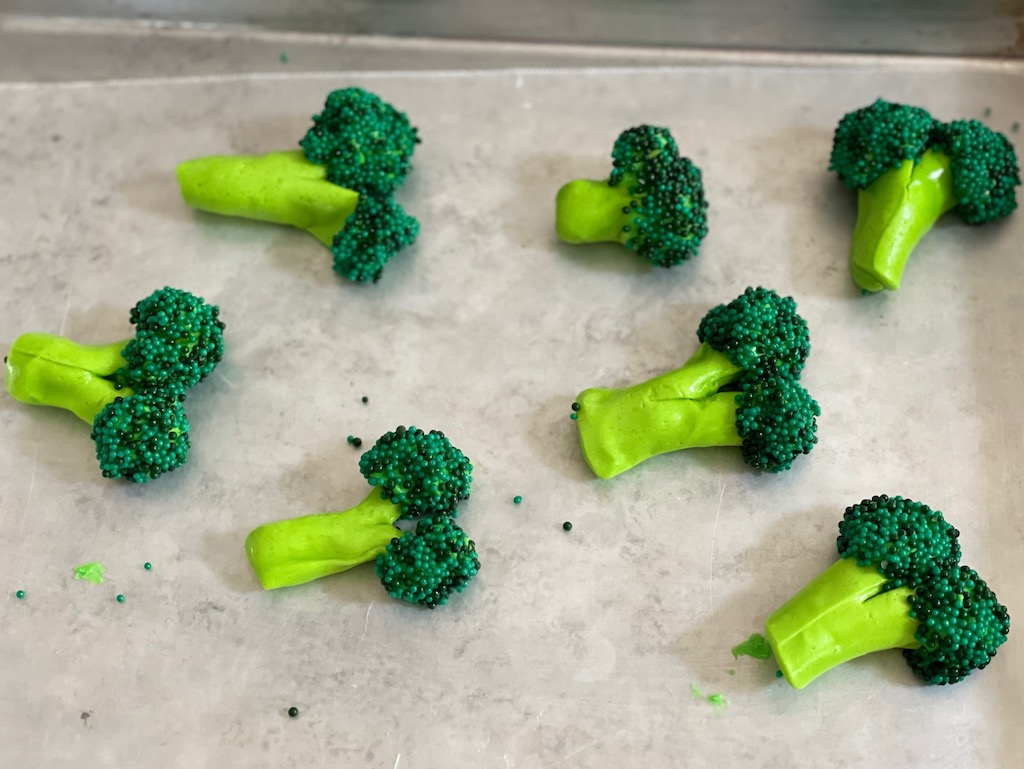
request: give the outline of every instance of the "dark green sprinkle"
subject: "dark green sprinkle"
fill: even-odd
[[[279,57],[281,62],[284,63],[288,63],[289,59],[288,53],[282,52]]]
[[[355,437],[352,441],[352,445],[357,448],[361,446],[362,442],[361,438],[357,437]]]
[[[782,678],[783,676],[783,674],[781,670],[776,670],[775,675],[776,678]]]
[[[577,412],[580,410],[581,406],[578,402],[573,402],[571,406],[572,411]]]
[[[572,529],[573,525],[570,521],[565,521],[562,525],[563,530],[568,531]]]
[[[18,590],[15,595],[19,599],[24,599],[26,594],[24,590]]]
[[[147,570],[151,570],[153,565],[149,562],[145,562],[147,563],[144,563],[144,569]]]
[[[293,706],[288,709],[288,715],[292,718],[296,718],[299,714],[299,709]]]
[[[354,440],[354,436],[350,435],[348,435],[346,441],[350,444],[352,444]]]
[[[124,595],[120,594],[119,593],[116,597],[116,601],[119,603],[124,603],[125,599]]]
[[[574,411],[570,416],[570,417],[572,420],[576,420],[577,419],[577,415]]]
[[[363,396],[361,399],[364,404],[368,403],[369,400],[367,396]]]
[[[514,504],[520,504],[522,501],[522,496],[518,495],[515,495],[513,499]]]

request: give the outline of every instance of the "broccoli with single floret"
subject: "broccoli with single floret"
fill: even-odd
[[[346,511],[316,514],[263,525],[252,531],[246,539],[246,551],[250,563],[265,590],[297,585],[374,561],[376,573],[391,596],[432,608],[446,603],[451,592],[461,592],[480,568],[473,541],[453,522],[460,501],[469,497],[472,464],[441,432],[401,427],[384,435],[359,460],[360,471],[373,488],[362,502]],[[401,532],[395,525],[399,519],[420,519],[414,531]]]
[[[788,469],[797,455],[808,453],[816,441],[816,419],[821,413],[816,403],[797,382],[810,351],[808,328],[791,297],[781,297],[771,289],[749,288],[732,302],[715,307],[703,317],[697,332],[701,345],[693,356],[680,368],[624,389],[588,389],[578,396],[574,409],[585,458],[597,476],[609,478],[656,454],[701,446],[742,446],[745,460],[757,468],[775,471]]]
[[[700,170],[688,159],[679,155],[676,143],[668,129],[645,125],[625,130],[617,139],[612,152],[613,168],[608,181],[579,179],[569,182],[560,189],[556,198],[556,230],[561,240],[573,244],[604,242],[618,242],[658,266],[669,267],[680,264],[697,253],[699,245],[707,233],[707,206]]]
[[[187,161],[178,166],[177,175],[184,200],[195,208],[214,213],[288,225],[307,231],[332,250],[335,271],[352,282],[378,281],[386,262],[399,251],[412,244],[418,234],[419,222],[405,213],[391,195],[411,170],[410,159],[419,138],[405,115],[373,94],[354,87],[331,92],[322,113],[314,117],[314,125],[300,142],[301,150],[273,152],[260,156],[212,156]]]
[[[223,325],[218,308],[185,291],[165,287],[142,300],[131,310],[130,321],[136,328],[136,337],[101,346],[82,345],[62,337],[38,333],[23,334],[14,343],[5,359],[7,389],[16,400],[33,405],[47,405],[67,409],[92,426],[92,433],[102,474],[110,478],[125,478],[142,483],[183,465],[189,450],[189,424],[182,404],[186,391],[208,375],[223,356]]]
[[[904,269],[913,248],[943,214],[953,209],[966,223],[981,224],[1008,216],[1016,207],[1015,189],[1021,182],[1014,148],[1006,137],[975,120],[940,123],[922,108],[890,103],[880,99],[870,106],[845,115],[836,128],[830,166],[847,188],[858,191],[858,214],[850,255],[851,272],[855,283],[867,292],[898,289]]]
[[[969,567],[960,565],[959,532],[945,521],[940,511],[908,499],[879,495],[848,508],[840,524],[837,545],[840,560],[823,572],[768,618],[765,632],[781,671],[791,685],[799,689],[836,666],[871,652],[900,648],[914,673],[931,685],[959,683],[974,670],[986,667],[1009,632],[1009,614],[986,583]]]

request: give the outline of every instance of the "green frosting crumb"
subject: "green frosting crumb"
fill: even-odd
[[[736,674],[736,670],[732,668],[730,668],[726,670],[726,671],[728,675],[733,676]]]
[[[758,633],[750,634],[747,640],[733,647],[731,650],[732,655],[737,659],[741,656],[749,656],[761,660],[769,659],[772,655],[770,645],[764,636]]]
[[[730,703],[729,699],[719,693],[713,693],[708,695],[704,695],[695,684],[691,684],[691,694],[696,699],[703,699],[713,706],[716,712],[720,714]]]
[[[100,563],[95,562],[84,564],[74,568],[75,580],[84,580],[94,584],[101,584],[106,570]]]

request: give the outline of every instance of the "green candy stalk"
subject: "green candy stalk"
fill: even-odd
[[[402,515],[401,509],[374,488],[362,502],[347,511],[309,515],[259,526],[248,535],[245,544],[247,557],[263,588],[269,590],[301,584],[329,575],[343,572],[361,564],[374,561],[401,532],[393,526]]]

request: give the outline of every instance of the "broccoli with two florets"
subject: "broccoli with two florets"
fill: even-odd
[[[913,672],[930,685],[959,683],[974,670],[986,668],[1009,633],[1009,614],[977,572],[960,564],[959,532],[945,521],[941,512],[909,499],[879,495],[848,508],[840,524],[837,548],[840,560],[808,584],[766,620],[766,635],[781,671],[791,685],[799,689],[840,664],[872,652],[900,648]]]
[[[329,94],[323,112],[313,118],[314,124],[300,142],[301,150],[269,153],[261,156],[212,156],[187,161],[179,165],[176,173],[184,200],[195,208],[214,213],[288,225],[307,231],[332,250],[335,271],[352,282],[378,281],[388,259],[414,242],[420,225],[392,197],[411,169],[410,160],[419,138],[405,115],[375,95],[358,88],[347,88]]]
[[[451,592],[461,592],[480,569],[474,543],[454,522],[459,502],[469,497],[473,465],[441,432],[401,427],[384,435],[359,459],[360,472],[373,488],[363,501],[346,511],[316,514],[262,525],[247,535],[246,556],[265,590],[301,584],[373,561],[375,571],[390,596],[432,608],[447,603]],[[415,529],[402,533],[394,524],[408,519],[419,519]]]
[[[608,180],[577,179],[564,185],[556,196],[556,230],[561,240],[573,244],[604,242],[618,242],[658,266],[669,267],[680,264],[696,254],[700,243],[707,234],[707,205],[700,170],[687,158],[680,156],[675,140],[667,128],[642,125],[625,131],[617,138],[612,152],[613,168]]]
[[[807,323],[797,314],[795,302],[764,288],[749,288],[733,302],[713,308],[703,319],[697,333],[702,345],[683,367],[624,389],[591,388],[580,393],[574,405],[582,452],[592,471],[600,478],[611,478],[653,456],[688,448],[719,446],[740,446],[745,462],[759,469],[775,472],[788,469],[799,455],[809,453],[816,443],[818,405],[797,380],[810,351]]]
[[[109,478],[126,478],[141,483],[175,469],[185,463],[190,445],[189,424],[182,404],[187,390],[206,378],[223,356],[223,325],[218,308],[187,292],[165,287],[142,300],[131,310],[130,321],[136,328],[136,337],[102,346],[82,345],[62,337],[38,333],[23,334],[14,343],[5,359],[7,389],[16,400],[33,405],[47,405],[68,409],[91,426],[102,475]]]
[[[835,132],[830,166],[847,188],[858,191],[858,215],[850,253],[851,274],[859,287],[868,292],[898,289],[906,263],[914,247],[944,213],[953,209],[966,223],[980,224],[1006,217],[1016,208],[1015,189],[1021,182],[1014,148],[1006,137],[975,120],[941,123],[922,108],[878,100],[873,105],[844,115]]]

